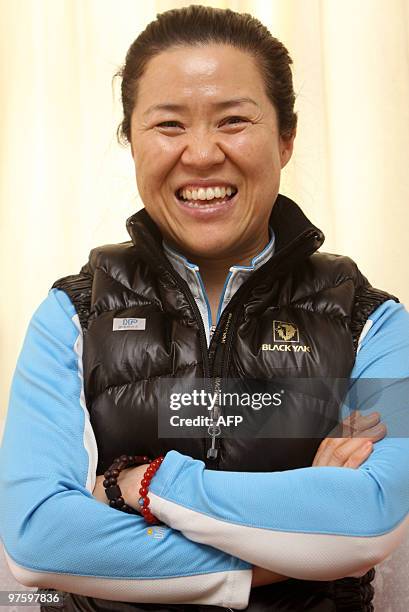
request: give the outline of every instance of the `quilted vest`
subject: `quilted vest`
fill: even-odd
[[[217,382],[228,378],[272,381],[276,378],[348,378],[353,367],[359,336],[369,315],[385,300],[397,298],[372,287],[350,258],[318,251],[324,240],[323,233],[309,221],[298,206],[286,196],[278,195],[269,220],[276,237],[275,254],[250,276],[233,296],[221,316],[208,348],[200,313],[188,286],[164,255],[160,231],[144,208],[126,220],[131,241],[94,248],[79,274],[58,279],[52,286],[66,292],[76,308],[84,333],[83,369],[85,397],[98,447],[99,460],[97,473],[101,475],[118,455],[125,454],[161,455],[172,449],[204,461],[209,469],[244,471],[275,471],[310,466],[320,443],[330,431],[327,422],[317,434],[299,438],[286,437],[241,439],[233,438],[215,439],[213,452],[211,438],[157,438],[157,406],[161,398],[163,379],[178,377],[187,381],[203,377]],[[291,580],[252,591],[248,610],[296,610],[297,589],[306,589],[304,603],[317,588],[323,601],[344,601],[342,610],[371,610],[373,569],[362,579],[348,578],[328,583]],[[274,350],[277,323],[292,325],[299,350]],[[145,318],[145,329],[114,332],[114,318]],[[291,418],[303,421],[308,433],[308,421],[304,415],[317,413],[311,398],[312,405],[294,406]],[[115,610],[153,610],[152,606],[115,602]],[[75,595],[78,610],[87,609],[84,602],[91,599]],[[169,610],[199,610],[199,606],[169,606]],[[278,346],[288,346],[291,341],[280,338]],[[339,609],[317,606],[316,611]]]

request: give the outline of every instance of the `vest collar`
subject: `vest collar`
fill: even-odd
[[[217,319],[213,320],[210,306],[202,279],[200,273],[199,266],[189,261],[183,254],[179,253],[163,241],[163,250],[168,259],[176,271],[180,276],[188,285],[197,305],[202,318],[206,334],[207,344],[210,344],[211,335],[217,324],[223,311],[239,288],[248,278],[252,273],[266,263],[274,255],[275,238],[273,230],[269,228],[270,239],[268,243],[261,252],[252,258],[250,265],[235,265],[231,266],[228,273],[221,293],[216,318]]]

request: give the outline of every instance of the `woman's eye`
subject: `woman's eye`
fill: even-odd
[[[236,116],[232,116],[234,117],[230,117],[225,121],[228,122],[233,122],[233,124],[237,123],[238,122],[247,122],[247,120],[242,117]]]
[[[175,124],[176,126],[180,126],[180,124],[176,121],[166,121],[159,124],[158,123],[158,127],[174,127],[174,125],[168,125],[171,124]]]

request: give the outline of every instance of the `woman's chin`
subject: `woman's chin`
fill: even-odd
[[[194,258],[207,259],[221,258],[230,251],[232,245],[230,240],[226,242],[226,234],[218,235],[218,233],[214,233],[209,235],[205,232],[198,234],[195,232],[186,233],[179,242],[179,250],[188,253],[194,264]]]

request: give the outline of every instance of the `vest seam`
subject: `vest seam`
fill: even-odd
[[[299,304],[295,303],[281,304],[277,305],[277,308],[288,307],[292,308],[296,308],[300,310],[303,310],[308,313],[314,315],[321,317],[332,319],[337,319],[348,322],[352,318],[346,314],[344,315],[340,314],[322,313],[314,310],[310,310],[306,308],[304,304],[297,305]]]
[[[97,397],[106,391],[106,390],[118,387],[122,387],[127,386],[138,383],[138,382],[147,381],[147,382],[162,378],[174,378],[175,373],[185,369],[190,368],[194,366],[200,366],[202,362],[193,362],[184,366],[180,366],[175,370],[173,371],[173,375],[170,373],[161,374],[156,376],[146,377],[139,378],[125,383],[109,385],[102,390],[96,397]]]
[[[347,282],[352,282],[355,289],[355,293],[360,289],[366,286],[365,284],[356,286],[354,282],[356,280],[352,277],[348,277],[343,279],[338,283],[334,285],[327,286],[320,289],[309,294],[302,295],[297,301],[279,304],[278,307],[292,305],[297,305],[299,301],[304,300],[312,296],[316,296],[325,291],[337,288]],[[348,315],[343,315],[347,318],[348,318]],[[327,315],[330,316],[332,315]]]
[[[137,296],[142,300],[147,303],[142,305],[154,305],[158,306],[160,311],[164,311],[159,301],[157,302],[145,297],[137,291],[132,288],[110,274],[104,267],[100,266],[96,266],[95,271],[99,270],[103,272],[107,277],[120,285],[125,288],[133,294]],[[108,309],[108,311],[115,310],[113,309]]]

